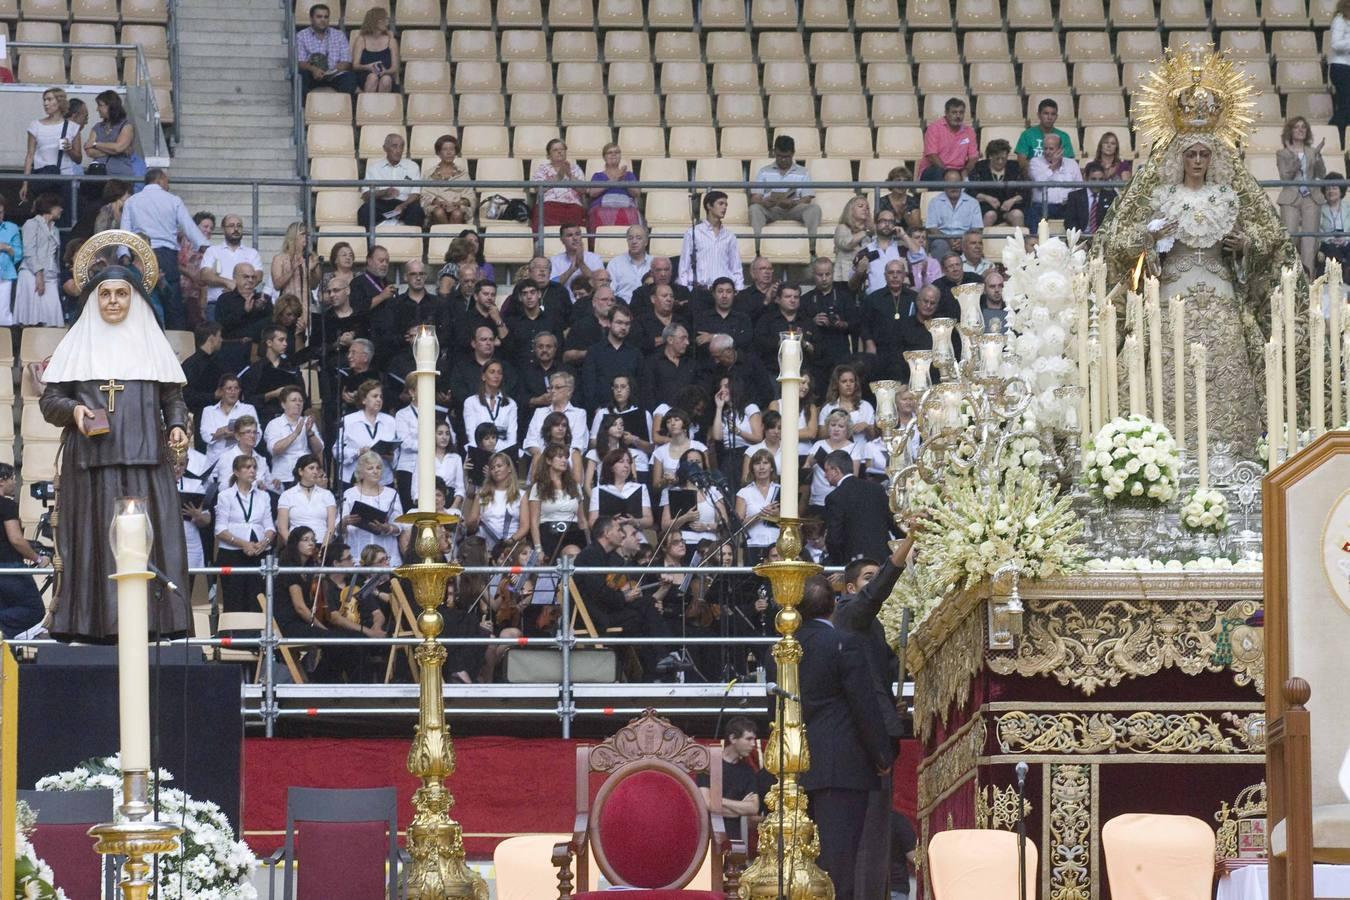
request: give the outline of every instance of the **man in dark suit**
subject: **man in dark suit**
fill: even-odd
[[[666,634],[664,622],[651,597],[635,586],[615,587],[603,574],[577,574],[574,581],[591,615],[597,630],[602,636],[609,627],[621,627],[626,637],[662,637]],[[593,541],[576,556],[576,565],[580,567],[612,568],[626,566],[638,550],[640,537],[638,529],[615,518],[601,516],[592,527]],[[662,650],[658,645],[641,645],[637,651],[643,667],[645,680],[654,681]]]
[[[1116,195],[1115,190],[1087,187],[1071,191],[1067,197],[1064,223],[1066,228],[1077,229],[1085,235],[1094,235],[1103,223]],[[1084,175],[1088,183],[1104,181],[1105,174],[1101,166],[1094,162],[1086,165]]]
[[[834,883],[836,900],[863,898],[855,892],[855,868],[870,792],[880,789],[882,774],[890,771],[895,751],[888,741],[865,655],[858,636],[835,627],[829,620],[835,606],[834,595],[828,580],[818,574],[806,580],[799,610],[805,620],[798,634],[803,651],[799,674],[803,718],[812,767],[801,776],[801,784],[808,796],[810,814],[815,822],[820,845],[819,862]]]
[[[877,482],[857,477],[854,473],[854,460],[846,450],[836,450],[827,455],[823,465],[825,477],[834,488],[826,498],[824,519],[828,554],[834,565],[845,565],[857,556],[882,559],[889,555],[887,540],[893,527],[885,488]]]

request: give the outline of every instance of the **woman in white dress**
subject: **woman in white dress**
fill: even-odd
[[[514,453],[517,444],[518,408],[514,400],[503,393],[504,369],[500,362],[492,360],[483,368],[479,393],[466,399],[463,405],[463,415],[465,430],[470,446],[477,446],[473,437],[480,423],[489,422],[497,429],[498,438],[497,447],[498,452]]]
[[[599,468],[599,484],[590,492],[588,521],[592,527],[602,513],[602,497],[612,498],[605,503],[617,502],[629,510],[636,510],[637,514],[626,512],[608,514],[625,516],[627,520],[641,529],[653,528],[654,520],[649,495],[644,485],[634,479],[635,467],[632,453],[621,447],[615,447],[606,453]],[[631,500],[636,494],[639,500]]]
[[[584,499],[583,493],[573,474],[570,456],[575,452],[562,444],[549,444],[544,450],[536,467],[536,479],[529,492],[529,512],[531,533],[534,544],[550,561],[565,543],[584,543],[589,540],[588,523],[581,515]]]
[[[705,453],[708,447],[700,441],[691,439],[688,429],[690,422],[690,414],[681,407],[670,407],[662,417],[661,430],[667,437],[667,441],[656,446],[652,455],[652,489],[663,488],[675,483],[675,473],[681,459],[688,450],[695,449]]]
[[[819,518],[823,514],[825,499],[834,488],[824,476],[823,458],[835,450],[846,450],[854,460],[854,476],[858,474],[862,445],[856,442],[850,434],[851,423],[848,411],[838,409],[829,414],[824,421],[826,437],[815,442],[808,456],[812,474],[809,488],[808,513]]]
[[[467,493],[466,489],[464,461],[460,455],[452,450],[453,432],[449,423],[441,419],[437,425],[435,435],[435,474],[446,486],[448,493],[448,507],[455,509],[460,509]],[[416,499],[416,485],[414,481],[414,502]]]
[[[683,511],[677,513],[672,510],[672,491],[682,490],[693,491],[695,495],[694,510],[697,516],[681,528],[681,533],[688,546],[696,546],[703,541],[716,537],[720,523],[726,521],[727,510],[725,497],[720,490],[711,485],[701,486],[696,481],[694,466],[698,466],[707,473],[707,460],[704,452],[696,448],[688,448],[681,457],[675,471],[673,484],[663,491],[660,502],[662,509],[662,529],[669,529]]]
[[[60,293],[60,239],[56,221],[61,215],[63,206],[58,196],[53,194],[42,194],[35,199],[33,207],[35,214],[22,227],[23,256],[20,262],[14,306],[14,322],[18,325],[58,327],[64,324]]]
[[[482,487],[469,499],[464,521],[466,529],[485,538],[489,553],[502,541],[513,543],[529,536],[531,532],[528,506],[518,481],[510,455],[499,453],[490,458]]]
[[[396,566],[401,564],[400,536],[403,530],[395,521],[404,512],[396,491],[384,480],[384,472],[388,468],[381,457],[373,451],[365,450],[352,462],[357,482],[343,493],[341,526],[346,542],[357,557],[364,548],[373,544],[383,549]],[[373,507],[384,514],[384,522],[366,520],[352,510],[357,502]]]
[[[295,484],[294,472],[300,459],[306,456],[322,457],[324,446],[319,427],[312,415],[306,415],[304,411],[304,394],[298,387],[290,386],[283,389],[280,399],[282,414],[268,422],[264,430],[264,440],[272,459],[272,470],[286,489]],[[324,532],[316,529],[316,538],[319,544],[323,544]]]
[[[340,477],[345,484],[354,481],[357,458],[381,442],[398,445],[399,440],[397,426],[393,417],[383,412],[383,391],[379,381],[369,378],[358,387],[355,397],[358,410],[345,416],[337,443],[341,468]],[[398,451],[394,450],[380,457],[385,464],[380,475],[382,485],[394,485],[394,463]],[[353,553],[359,555],[357,548],[353,546]]]
[[[738,491],[736,497],[736,510],[738,521],[745,523],[758,516],[777,518],[779,511],[780,486],[777,481],[777,472],[772,453],[766,449],[760,449],[751,454],[748,461],[752,480]],[[747,566],[758,564],[777,541],[779,529],[775,523],[759,518],[745,530]]]
[[[596,410],[592,418],[590,436],[592,447],[597,444],[606,419],[612,415],[623,418],[626,435],[623,445],[631,451],[636,474],[642,475],[649,471],[649,458],[654,446],[652,440],[653,414],[633,404],[632,378],[627,375],[621,374],[613,377],[610,387],[611,395],[609,403]]]
[[[199,430],[202,439],[206,445],[206,459],[208,467],[213,467],[225,450],[235,445],[234,432],[234,422],[245,414],[257,420],[257,411],[253,405],[240,401],[241,387],[239,379],[234,374],[224,374],[219,379],[216,394],[218,402],[203,409]]]
[[[279,533],[284,541],[288,539],[292,529],[299,527],[309,527],[314,533],[316,542],[322,546],[334,532],[337,516],[337,504],[334,495],[319,483],[323,473],[319,456],[306,454],[297,460],[292,472],[295,484],[282,493],[278,501],[277,524]]]
[[[826,393],[825,402],[820,411],[820,420],[822,424],[834,410],[843,410],[849,414],[850,432],[857,443],[863,444],[875,436],[875,410],[871,403],[863,398],[861,380],[856,370],[850,365],[838,365],[833,371]]]

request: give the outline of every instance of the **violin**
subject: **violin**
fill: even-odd
[[[497,627],[520,627],[521,623],[520,603],[523,581],[526,576],[517,568],[528,568],[537,565],[540,551],[532,549],[522,567],[513,567],[512,573],[499,578],[494,595],[496,610],[494,619]],[[505,555],[504,560],[513,558],[519,542]]]

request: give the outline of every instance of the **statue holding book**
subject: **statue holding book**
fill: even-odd
[[[118,631],[116,584],[107,577],[116,571],[108,534],[118,496],[144,497],[155,532],[150,561],[175,584],[187,585],[187,554],[173,458],[188,451],[188,412],[183,399],[184,372],[147,299],[159,278],[155,256],[144,240],[128,231],[105,231],[88,240],[75,259],[74,274],[84,303],[81,315],[56,348],[45,371],[45,388],[38,404],[45,420],[63,429],[58,476],[57,547],[64,566],[59,576],[50,632],[59,640],[105,643],[115,639]],[[149,586],[149,626],[151,637],[183,635],[189,628],[188,606],[158,579]],[[133,263],[122,264],[128,251]]]

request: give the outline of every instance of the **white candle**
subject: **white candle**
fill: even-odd
[[[1281,371],[1282,352],[1280,344],[1272,340],[1265,345],[1266,428],[1267,436],[1268,470],[1274,470],[1282,447],[1281,432],[1283,427]]]
[[[942,415],[945,427],[954,429],[962,427],[963,422],[960,406],[961,402],[960,397],[954,392],[950,392],[943,395],[941,403]]]
[[[1104,372],[1103,376],[1104,398],[1103,414],[1105,421],[1113,420],[1119,416],[1119,383],[1116,312],[1114,302],[1106,303],[1105,314],[1102,324],[1102,351],[1104,355]]]
[[[1094,291],[1095,297],[1098,303],[1104,302],[1107,294],[1106,284],[1107,270],[1105,260],[1099,256],[1094,261],[1093,278],[1094,276]]]
[[[900,386],[899,382],[890,380],[872,382],[870,386],[876,400],[876,417],[878,425],[890,427],[895,425],[898,419],[898,413],[896,403],[896,396]]]
[[[909,368],[909,388],[916,396],[916,401],[929,388],[931,380],[931,363],[933,356],[932,351],[906,351],[902,354]]]
[[[1039,222],[1037,239],[1038,245],[1047,243],[1050,238],[1048,219],[1043,217]]]
[[[1104,415],[1103,406],[1104,394],[1102,372],[1102,363],[1100,343],[1097,338],[1090,338],[1088,351],[1089,355],[1089,388],[1088,395],[1089,409],[1088,416],[1091,434],[1097,432],[1104,423]],[[1085,432],[1084,441],[1091,435]]]
[[[1003,348],[1003,344],[1000,340],[996,342],[992,341],[983,342],[979,346],[980,358],[984,374],[991,376],[997,375],[1001,367]],[[994,337],[1001,337],[1001,335],[990,335]]]
[[[784,450],[782,456],[784,464],[780,473],[780,486],[779,510],[781,519],[797,519],[799,488],[796,452],[799,438],[799,396],[801,376],[802,349],[800,332],[780,333],[779,366],[781,429],[781,446]]]
[[[1186,445],[1185,384],[1184,348],[1185,316],[1185,298],[1179,295],[1173,295],[1168,302],[1172,343],[1172,362],[1174,409],[1174,422],[1173,435],[1178,447],[1184,449]]]
[[[121,763],[124,770],[150,770],[150,751],[148,629],[148,582],[153,576],[146,570],[150,547],[146,514],[142,510],[116,515],[112,528],[113,548],[117,574],[119,706]]]
[[[1271,341],[1277,344],[1283,344],[1283,293],[1278,291],[1271,294],[1270,303]]]
[[[1325,432],[1325,366],[1324,362],[1325,344],[1325,322],[1322,312],[1322,301],[1323,278],[1319,278],[1312,283],[1309,295],[1310,368],[1309,400],[1310,404],[1310,426],[1313,439]]]
[[[434,328],[428,325],[420,326],[414,342],[414,358],[416,365],[416,406],[418,421],[417,507],[420,512],[440,512],[436,509],[435,476],[436,457],[435,450],[435,406],[436,366],[439,355],[439,347]]]
[[[1207,349],[1201,342],[1195,342],[1190,345],[1190,357],[1194,372],[1196,401],[1197,463],[1200,489],[1207,489],[1209,485],[1207,450]]]
[[[1128,405],[1130,415],[1144,414],[1143,402],[1144,386],[1142,365],[1138,351],[1139,341],[1136,334],[1131,333],[1126,336],[1124,344],[1124,353],[1126,358],[1128,393]]]
[[[1163,395],[1162,346],[1161,307],[1157,294],[1156,279],[1149,278],[1151,291],[1146,305],[1148,325],[1148,355],[1151,374],[1150,384],[1152,393],[1151,406],[1151,414],[1154,421],[1161,425],[1165,423]]]
[[[1282,298],[1281,302],[1282,314],[1285,390],[1285,414],[1288,422],[1287,437],[1287,458],[1294,456],[1298,449],[1298,407],[1296,371],[1297,340],[1295,323],[1296,315],[1296,275],[1293,268],[1284,268],[1281,275]]]
[[[1343,331],[1344,316],[1342,268],[1336,259],[1328,259],[1326,267],[1326,281],[1330,289],[1329,331],[1330,369],[1330,378],[1329,389],[1331,405],[1331,427],[1339,427],[1345,422],[1340,389],[1341,378],[1342,352],[1341,335]]]
[[[1076,341],[1078,368],[1078,384],[1086,391],[1089,385],[1088,360],[1088,341],[1090,326],[1090,310],[1088,297],[1084,294],[1079,296],[1077,306]]]
[[[1340,338],[1342,345],[1342,360],[1347,369],[1343,374],[1342,385],[1344,392],[1344,408],[1347,414],[1350,414],[1350,333],[1345,333]]]

